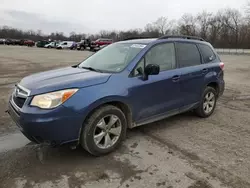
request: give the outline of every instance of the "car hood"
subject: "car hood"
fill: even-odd
[[[102,73],[91,71],[85,69],[70,67],[65,67],[67,68],[63,68],[44,72],[34,74],[26,77],[21,80],[19,84],[24,87],[30,90],[30,95],[35,95],[43,93],[70,88],[79,88],[86,87],[99,84],[102,84],[108,81],[108,80],[111,75],[110,73]]]

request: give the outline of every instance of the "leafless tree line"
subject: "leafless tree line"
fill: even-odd
[[[221,10],[216,13],[212,13],[204,11],[197,14],[198,15],[185,14],[178,20],[170,20],[166,17],[159,17],[156,21],[149,23],[142,29],[133,29],[126,31],[113,31],[103,30],[94,35],[87,35],[83,33],[79,34],[71,32],[69,37],[65,36],[62,32],[56,32],[49,35],[43,35],[41,30],[37,31],[24,31],[13,28],[10,28],[6,26],[0,28],[0,38],[30,39],[35,41],[40,40],[44,40],[49,38],[53,40],[70,40],[79,41],[83,38],[88,37],[92,39],[100,38],[111,38],[115,41],[123,40],[129,38],[156,38],[165,35],[189,35],[200,36],[211,43],[218,48],[250,48],[250,2],[246,7],[243,15],[238,9],[225,9]]]

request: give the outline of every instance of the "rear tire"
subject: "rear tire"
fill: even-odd
[[[217,101],[217,95],[218,97],[216,90],[212,87],[208,86],[204,91],[198,108],[195,111],[198,116],[204,118],[206,118],[212,115],[215,109]]]
[[[120,109],[116,107],[111,105],[107,105],[99,108],[84,122],[81,134],[80,142],[83,148],[91,154],[95,156],[99,156],[107,154],[113,151],[120,146],[121,142],[126,138],[127,122],[124,113]]]

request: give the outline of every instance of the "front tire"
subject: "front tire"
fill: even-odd
[[[218,96],[216,91],[213,87],[209,87],[208,85],[204,91],[199,106],[196,110],[196,114],[201,117],[204,118],[206,118],[212,115],[215,109],[217,101],[217,96]]]
[[[80,140],[82,147],[86,150],[92,155],[99,156],[107,154],[113,151],[118,148],[124,138],[126,137],[127,123],[124,113],[120,109],[116,107],[111,105],[107,105],[99,108],[84,122]]]

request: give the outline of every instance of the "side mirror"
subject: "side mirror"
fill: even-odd
[[[160,71],[160,69],[159,65],[155,64],[148,64],[145,68],[145,74],[150,75],[158,75]]]
[[[160,71],[160,69],[159,65],[155,64],[149,64],[145,67],[144,74],[144,80],[147,80],[148,79],[148,75],[158,75]]]

